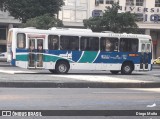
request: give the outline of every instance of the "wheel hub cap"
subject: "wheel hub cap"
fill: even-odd
[[[60,73],[61,72],[65,72],[66,70],[66,66],[64,65],[60,65],[59,68]]]
[[[129,72],[130,71],[130,67],[128,66],[127,66],[124,68],[125,72]]]

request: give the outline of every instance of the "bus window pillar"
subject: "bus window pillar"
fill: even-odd
[[[58,50],[62,49],[61,48],[61,39],[60,35],[58,35],[59,45]]]

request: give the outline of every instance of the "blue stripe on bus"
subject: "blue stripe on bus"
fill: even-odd
[[[129,53],[125,52],[127,53],[122,52],[124,53],[120,52],[100,52],[99,56],[97,58],[94,63],[103,63],[101,62],[106,63],[122,63],[126,60],[134,61],[132,62],[135,63],[140,63],[140,57],[139,56],[137,57],[131,57],[128,55],[132,53],[127,52]]]
[[[24,52],[28,52],[28,49],[18,49],[17,47],[16,52],[19,53]]]

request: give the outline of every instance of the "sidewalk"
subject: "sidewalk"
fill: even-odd
[[[9,79],[3,79],[0,74],[0,87],[4,87],[33,88],[160,88],[160,76],[159,71],[157,74],[159,75],[155,76],[151,77],[153,78],[148,77],[149,75],[144,74],[140,72],[133,73],[133,75],[120,75],[122,74],[116,75],[112,75],[108,72],[103,71],[96,73],[93,72],[95,71],[90,71],[86,72],[84,71],[81,73],[71,73],[64,75],[52,74],[47,70],[29,70],[21,68],[11,66],[7,63],[2,62],[4,63],[0,63],[0,73],[3,73],[4,75],[8,74],[12,77]],[[158,66],[153,66],[153,70],[155,68],[157,72],[160,67]],[[23,75],[26,75],[27,77],[32,76],[32,77],[26,79]],[[15,76],[17,77],[13,79],[14,75]],[[143,77],[144,78],[139,78],[139,77]],[[31,78],[34,77],[36,78]]]

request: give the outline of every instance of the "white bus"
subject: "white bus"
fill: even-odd
[[[130,74],[134,71],[148,71],[152,69],[152,63],[151,65],[152,55],[152,42],[151,37],[147,35],[133,34],[129,34],[123,33],[125,34],[107,33],[95,33],[88,29],[71,29],[69,28],[63,29],[52,28],[48,30],[44,30],[27,28],[13,28],[9,30],[7,44],[7,51],[8,57],[7,59],[12,65],[24,68],[31,69],[48,69],[50,72],[63,74],[68,72],[70,69],[85,70],[108,70],[114,74],[121,72],[121,74]]]

